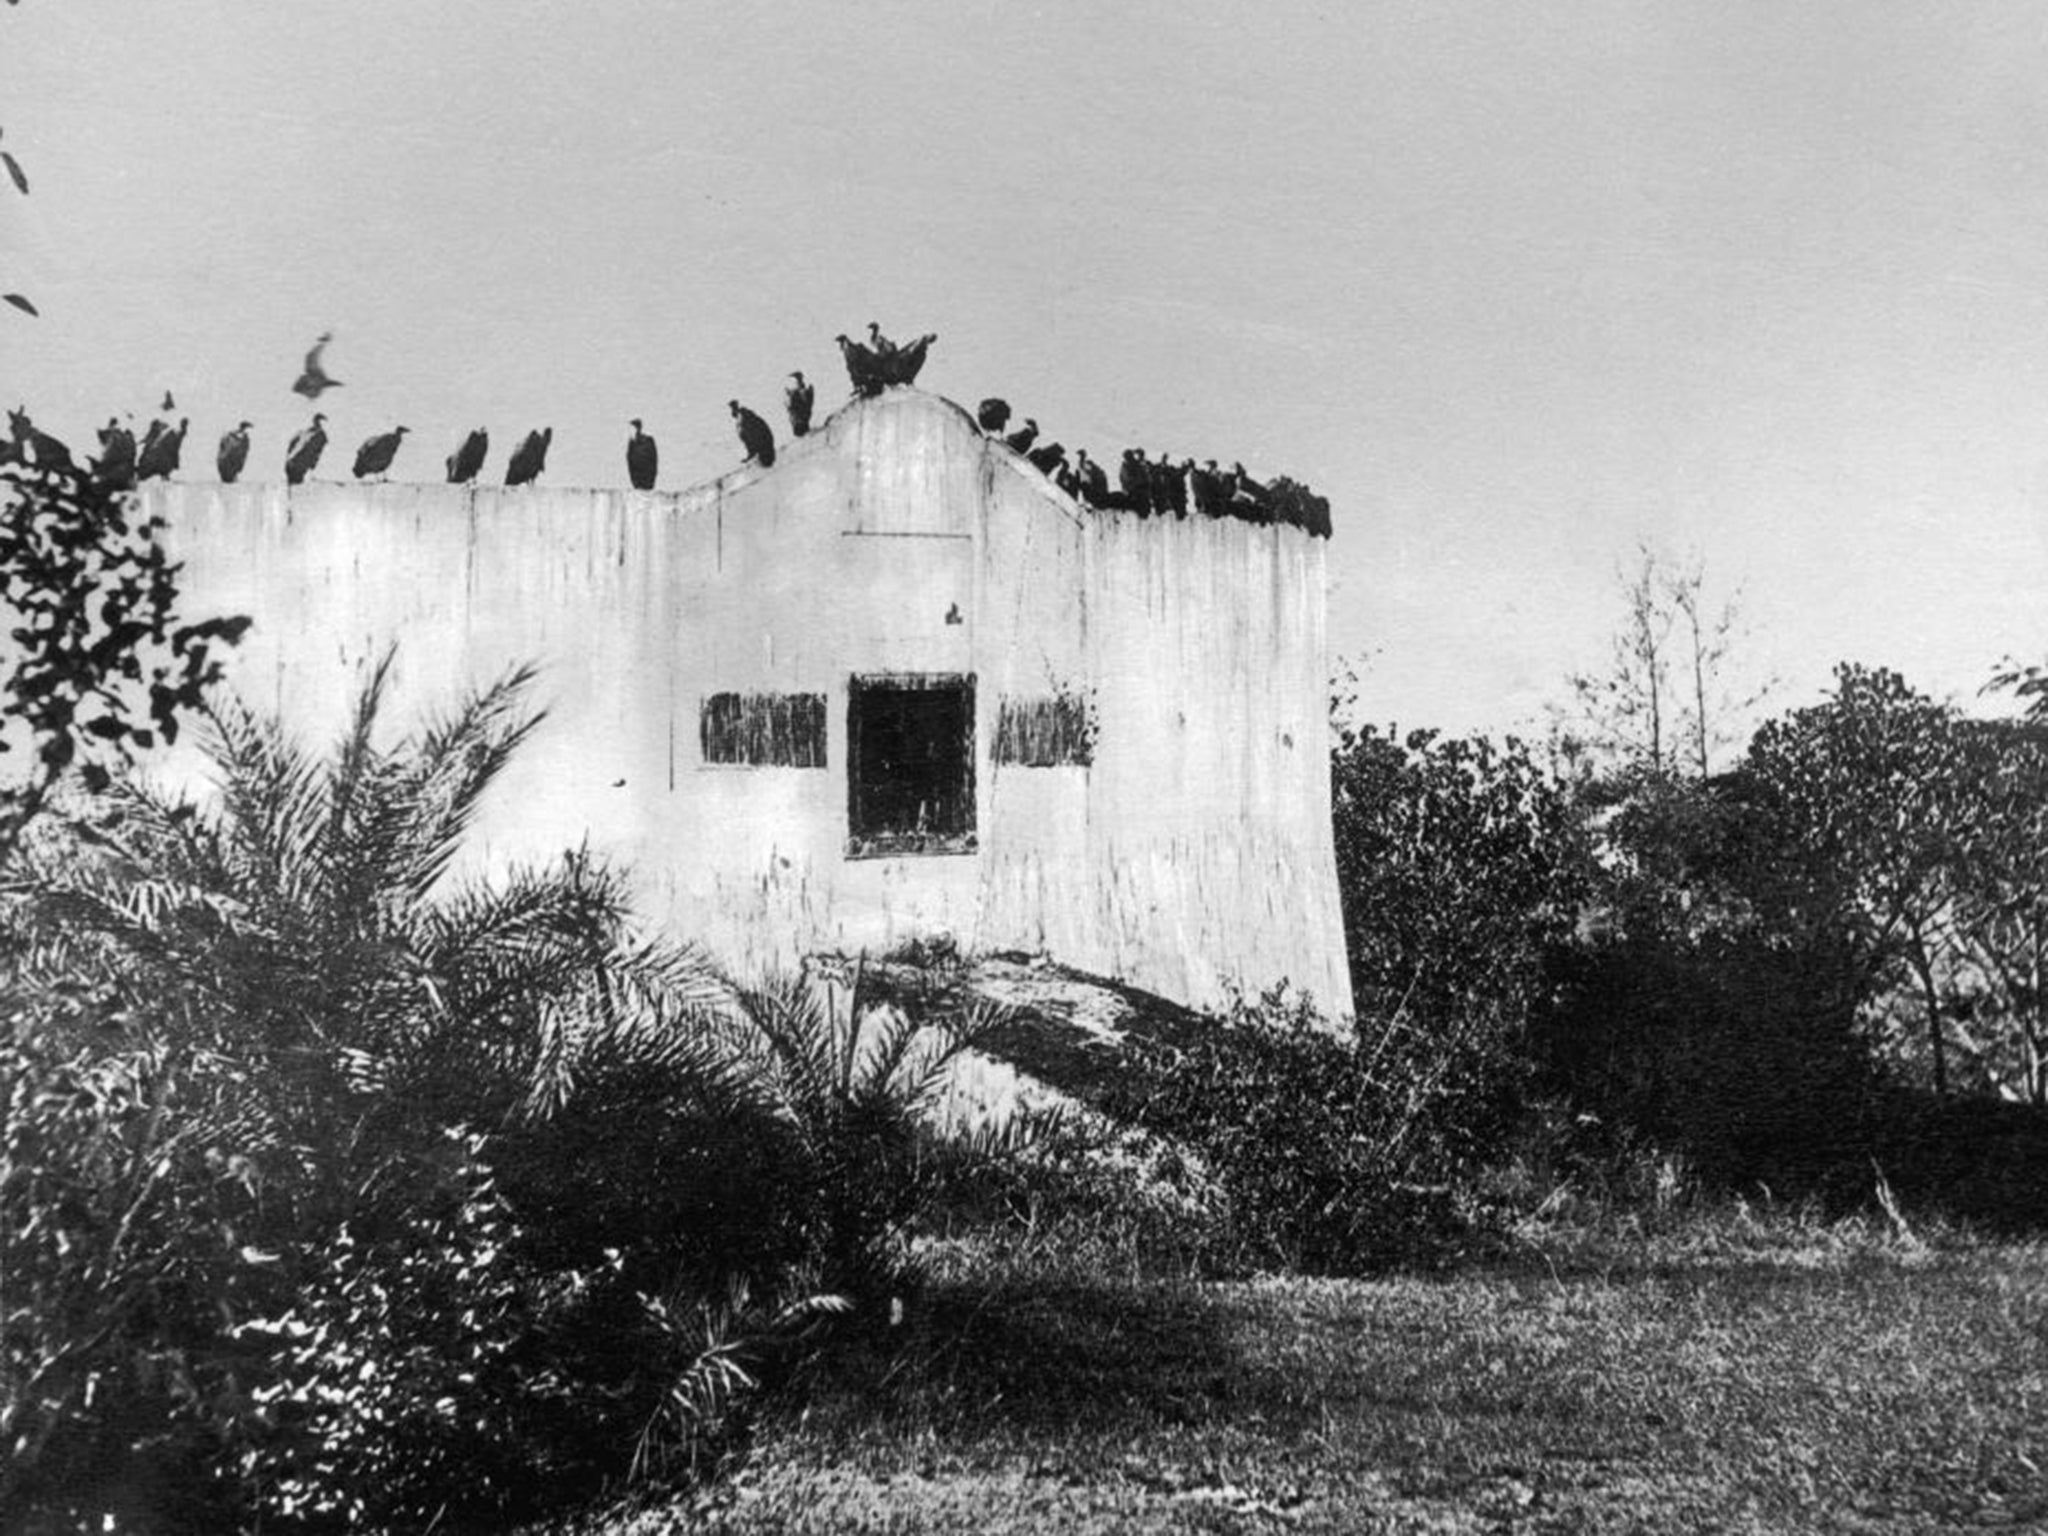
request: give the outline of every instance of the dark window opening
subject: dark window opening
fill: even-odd
[[[993,756],[996,764],[1035,767],[1092,764],[1095,727],[1086,701],[1078,695],[1062,694],[1046,697],[1005,698],[1000,701]]]
[[[974,678],[948,674],[891,674],[850,678],[848,706],[849,858],[909,853],[965,853],[975,849],[974,760]]]
[[[826,697],[821,694],[770,694],[725,692],[706,697],[700,713],[700,736],[705,764],[818,768],[826,767]]]

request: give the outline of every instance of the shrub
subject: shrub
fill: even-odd
[[[1496,1144],[1512,1117],[1514,1062],[1494,1048],[1491,1020],[1445,1030],[1404,1015],[1363,1023],[1357,1043],[1331,1032],[1309,1013],[1270,994],[1182,1048],[1146,1047],[1104,1107],[1111,1114],[1186,1143],[1225,1189],[1231,1206],[1225,1263],[1323,1273],[1354,1273],[1439,1260],[1470,1234],[1470,1213],[1459,1183]]]

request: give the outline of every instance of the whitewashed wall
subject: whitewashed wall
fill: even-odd
[[[523,661],[538,662],[548,720],[505,778],[476,838],[471,870],[542,858],[583,842],[634,867],[646,912],[747,970],[821,947],[851,949],[948,932],[966,949],[1033,949],[1200,1006],[1288,979],[1340,1016],[1350,1013],[1329,815],[1323,544],[1297,530],[1222,520],[1146,520],[1081,510],[945,400],[904,389],[844,409],[777,460],[683,493],[429,485],[152,485],[188,573],[191,612],[247,612],[257,620],[230,673],[242,693],[315,739],[340,733],[353,692],[387,646],[398,644],[394,720],[404,722]],[[871,671],[971,672],[977,678],[977,853],[846,860],[847,677]],[[724,690],[824,693],[829,699],[827,768],[748,768],[702,764],[697,719],[702,698]],[[995,767],[989,754],[1000,697],[1090,692],[1100,728],[1092,767]]]

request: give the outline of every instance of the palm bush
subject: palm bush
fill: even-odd
[[[256,1510],[271,1528],[476,1529],[609,1484],[694,1475],[744,1417],[744,1403],[855,1297],[893,1295],[931,1188],[936,1143],[925,1113],[951,1062],[992,1019],[911,1021],[851,988],[786,977],[739,989],[692,948],[636,934],[621,877],[580,851],[484,885],[452,873],[483,796],[537,723],[518,670],[395,745],[380,742],[389,659],[371,674],[340,743],[323,758],[234,701],[216,702],[205,723],[219,791],[202,801],[127,779],[36,824],[0,891],[10,1102],[0,1181],[0,1262],[8,1276],[0,1380],[0,1525],[93,1520],[124,1485],[134,1509],[178,1509],[182,1525],[228,1525]]]

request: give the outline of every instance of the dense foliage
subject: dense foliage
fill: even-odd
[[[114,1516],[122,1528],[481,1529],[610,1487],[688,1477],[717,1457],[748,1394],[849,1306],[887,1307],[929,1186],[929,1096],[976,1021],[907,1024],[864,998],[859,976],[833,989],[793,979],[735,988],[692,952],[635,934],[618,877],[580,854],[482,886],[451,873],[475,807],[535,723],[516,673],[393,747],[379,741],[388,666],[374,673],[342,743],[322,761],[233,703],[208,718],[220,794],[194,803],[126,778],[37,822],[10,872],[0,913],[9,1105],[0,1162],[0,1434],[0,1525],[64,1528]]]

